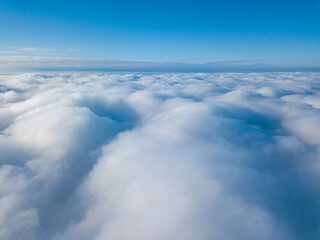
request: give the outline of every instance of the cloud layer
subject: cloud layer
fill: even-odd
[[[44,56],[48,50],[44,49],[26,47],[22,48],[26,52],[30,52],[39,49],[39,51],[43,57],[35,56],[0,56],[0,72],[4,73],[17,72],[35,72],[44,71],[59,72],[64,71],[97,72],[109,71],[116,72],[148,72],[152,73],[157,72],[182,72],[186,73],[199,72],[205,72],[209,73],[218,72],[283,72],[289,71],[320,72],[320,62],[311,62],[303,64],[271,64],[259,63],[251,61],[228,61],[205,63],[166,62],[150,62],[128,61],[97,59],[68,58],[58,57],[48,57]],[[67,49],[64,51],[78,51],[75,49]],[[9,54],[9,51],[3,51],[4,54]],[[48,52],[55,53],[53,49]]]
[[[23,73],[0,75],[0,239],[97,240],[161,240],[165,239],[186,240],[278,240],[320,239],[320,191],[318,186],[320,166],[320,73],[289,73],[153,74],[106,74],[102,73],[42,74]]]

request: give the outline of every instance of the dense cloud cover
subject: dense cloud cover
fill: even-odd
[[[320,234],[320,107],[320,73],[178,74],[91,74],[82,73],[60,74],[25,74],[0,75],[0,239],[7,240],[51,239],[58,240],[165,240],[279,240],[320,239]]]

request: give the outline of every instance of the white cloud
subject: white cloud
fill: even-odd
[[[4,74],[0,76],[0,238],[5,240],[18,239],[49,239],[71,240],[75,239],[146,240],[174,239],[178,240],[273,239],[318,239],[320,215],[317,210],[320,203],[318,186],[320,166],[319,111],[319,73],[286,73],[156,74],[54,73],[48,74],[25,73],[21,74]]]
[[[13,46],[8,46],[1,49],[0,50],[0,54],[18,55],[23,55],[28,54],[32,56],[32,55],[49,56],[59,55],[63,55],[64,53],[80,51],[78,49],[74,49],[70,48],[71,49],[52,48],[44,48],[28,46],[21,47]],[[6,57],[9,58],[11,57]]]

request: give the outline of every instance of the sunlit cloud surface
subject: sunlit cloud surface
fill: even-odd
[[[131,73],[60,73],[0,74],[0,239],[7,240],[37,239],[60,240],[165,240],[286,240],[319,239],[320,206],[320,191],[318,186],[320,169],[320,73],[314,73],[174,73],[145,74]]]

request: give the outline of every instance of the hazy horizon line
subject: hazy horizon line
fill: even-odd
[[[54,72],[59,71],[70,71],[93,72],[320,72],[320,63],[308,63],[302,64],[284,63],[280,64],[260,63],[256,63],[246,60],[221,61],[206,63],[176,62],[135,61],[123,60],[96,59],[82,58],[45,57],[45,56],[0,56],[0,72],[13,72],[28,71],[32,72],[37,71],[50,71]]]

